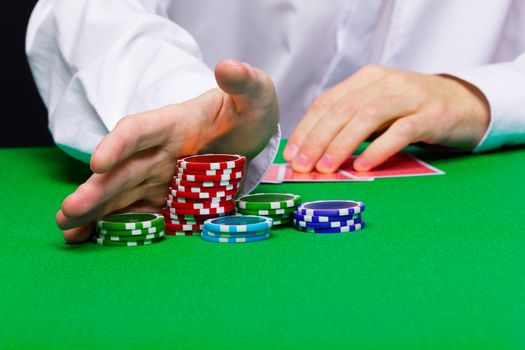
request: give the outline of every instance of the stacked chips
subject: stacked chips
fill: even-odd
[[[93,236],[93,241],[99,245],[118,246],[132,246],[147,245],[162,241],[164,237],[165,231],[164,217],[160,214],[150,213],[123,213],[121,214],[114,214],[108,215],[97,221],[97,235]]]
[[[293,213],[294,217],[294,224],[299,231],[324,234],[347,232],[356,231],[364,228],[365,223],[362,219],[361,214],[365,209],[364,203],[356,201],[346,200],[324,200],[304,203],[298,206],[297,211]]]
[[[270,217],[273,221],[273,226],[285,225],[291,223],[292,219],[292,215],[301,201],[300,195],[279,193],[259,193],[257,194],[245,195],[236,200],[237,212],[244,215],[257,215]]]
[[[246,159],[244,156],[228,154],[205,154],[186,157],[178,161],[176,172],[169,190],[166,206],[162,211],[166,221],[166,234],[183,236],[200,235],[205,220],[222,216],[233,214],[235,210],[234,200],[245,172]]]
[[[269,238],[271,234],[272,219],[264,216],[246,215],[241,215],[237,216],[228,216],[211,219],[205,221],[201,236],[203,240],[218,243],[242,243],[260,241]]]

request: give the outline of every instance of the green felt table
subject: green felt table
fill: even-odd
[[[0,190],[2,201],[0,212],[0,348],[128,349],[244,349],[457,348],[525,348],[525,232],[524,228],[525,148],[473,156],[421,154],[422,158],[444,171],[447,175],[383,179],[359,183],[301,183],[258,186],[256,192],[288,192],[300,194],[305,201],[324,199],[351,199],[365,201],[367,228],[359,232],[334,235],[305,234],[290,228],[275,229],[271,239],[262,242],[236,245],[207,243],[196,237],[169,237],[163,243],[145,247],[124,248],[102,247],[91,244],[67,246],[54,222],[54,215],[63,199],[90,175],[88,167],[69,158],[56,148],[0,149]]]

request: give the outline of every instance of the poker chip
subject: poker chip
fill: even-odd
[[[190,231],[172,230],[166,230],[166,235],[177,236],[200,236],[201,232],[201,230]]]
[[[192,198],[196,198],[200,199],[207,198],[220,198],[229,196],[233,196],[235,195],[237,191],[235,190],[228,191],[212,192],[186,192],[174,190],[173,191],[170,187],[169,194],[175,197]]]
[[[234,205],[233,201],[229,201],[211,202],[206,203],[196,202],[183,203],[171,200],[167,200],[166,202],[166,206],[170,208],[183,209],[203,209],[216,208],[223,207],[227,205]]]
[[[164,236],[158,238],[146,240],[132,241],[114,241],[103,238],[99,238],[95,237],[92,238],[93,242],[99,245],[110,246],[129,246],[127,247],[136,246],[142,246],[149,245],[160,242],[164,240]]]
[[[272,225],[272,227],[288,225],[288,224],[292,223],[292,219],[288,218],[287,219],[273,220]]]
[[[230,174],[216,175],[193,175],[180,173],[176,175],[177,179],[193,182],[219,182],[236,180],[242,178],[245,172],[235,172]]]
[[[219,218],[207,219],[204,224],[204,228],[216,232],[248,232],[262,230],[269,230],[272,226],[272,219],[268,217],[251,215],[240,215],[236,216],[227,216]]]
[[[180,159],[177,163],[178,167],[183,169],[200,170],[215,170],[235,168],[243,167],[246,163],[246,157],[240,155],[228,154],[203,154],[201,155],[196,155],[190,156]]]
[[[182,203],[211,203],[218,202],[229,201],[234,199],[234,196],[229,196],[213,198],[191,198],[175,197],[171,195],[168,195],[167,200],[170,200],[172,204],[173,203],[175,202]]]
[[[102,229],[98,228],[97,230],[98,234],[103,236],[107,235],[114,236],[141,236],[149,234],[152,234],[160,232],[164,230],[164,225],[160,225],[144,229],[126,230],[112,230]]]
[[[268,230],[267,233],[253,236],[228,237],[220,236],[214,236],[210,235],[208,230],[204,227],[201,234],[202,239],[209,242],[220,243],[244,243],[260,241],[268,239],[271,234]]]
[[[165,231],[159,231],[161,232],[141,235],[139,236],[121,236],[105,235],[101,235],[95,237],[100,239],[113,241],[130,242],[149,240],[159,238],[165,235]]]
[[[324,228],[304,227],[300,227],[296,226],[296,229],[300,231],[319,234],[329,234],[336,233],[351,232],[359,230],[365,227],[365,222],[363,221],[360,223],[358,223],[354,225],[350,225],[346,226],[331,228]]]
[[[230,191],[238,189],[239,185],[240,184],[234,184],[236,185],[231,185],[216,187],[192,187],[182,186],[176,185],[178,186],[172,186],[172,188],[170,188],[177,191],[186,192],[213,192]]]
[[[293,194],[275,193],[260,193],[247,195],[241,197],[236,200],[236,204],[239,209],[264,210],[272,209],[291,208],[296,207],[300,202],[302,198],[298,195]]]
[[[225,203],[224,206],[209,208],[192,209],[188,208],[174,208],[168,207],[170,214],[185,215],[205,215],[209,216],[210,215],[223,214],[231,212],[234,210],[234,206],[233,201],[229,203]]]
[[[300,221],[311,222],[315,222],[322,223],[338,221],[345,221],[354,220],[360,218],[361,218],[361,213],[353,215],[345,216],[317,216],[305,215],[299,214],[296,210],[293,214],[294,218]]]
[[[132,230],[150,228],[156,226],[163,225],[164,219],[161,214],[153,213],[121,213],[119,214],[109,214],[98,220],[96,224],[98,228],[109,230]]]
[[[244,237],[252,237],[264,235],[268,235],[270,232],[270,230],[262,230],[249,232],[235,233],[216,232],[212,231],[206,229],[206,234],[213,237],[226,237],[228,238],[233,237],[237,238]]]
[[[202,230],[203,224],[180,224],[166,223],[166,230],[175,231],[198,231]]]
[[[362,223],[364,221],[360,218],[356,218],[358,219],[353,219],[345,221],[320,222],[310,222],[293,219],[294,225],[301,227],[322,228],[335,228],[340,227],[349,226]]]
[[[214,181],[194,182],[181,179],[175,177],[172,182],[172,186],[197,187],[207,188],[212,187],[220,187],[236,185],[236,184],[240,183],[240,179],[237,179],[233,181]]]
[[[242,172],[244,171],[244,167],[231,168],[227,169],[211,170],[194,170],[177,167],[176,172],[178,173],[190,175],[197,175],[212,176],[225,175],[237,172]]]
[[[201,225],[203,224],[205,220],[198,221],[194,220],[176,219],[170,219],[166,218],[165,220],[165,224],[168,225],[168,224],[183,225]]]
[[[320,201],[316,201],[304,203],[298,206],[297,210],[300,214],[304,215],[315,216],[347,216],[351,215],[358,214],[364,211],[365,207],[364,203],[350,200],[322,200]]]
[[[211,218],[221,217],[226,215],[226,213],[222,214],[208,215],[192,215],[174,214],[169,212],[169,208],[166,207],[162,209],[162,211],[165,218],[165,219],[172,220],[194,221],[196,222],[203,221],[204,221]]]
[[[271,209],[266,209],[268,210],[261,209],[257,210],[255,209],[241,209],[237,208],[237,211],[242,214],[247,215],[256,215],[265,216],[286,215],[292,215],[292,214],[296,208],[294,206],[293,208]]]

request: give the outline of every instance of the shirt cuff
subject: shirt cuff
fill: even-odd
[[[466,81],[475,86],[483,92],[489,103],[491,119],[487,130],[485,134],[474,150],[475,153],[491,150],[507,145],[518,144],[525,143],[525,77],[523,72],[518,69],[516,62],[488,65],[465,70],[454,71],[446,73]]]
[[[255,189],[271,167],[278,152],[281,138],[281,129],[279,123],[272,137],[263,151],[256,156],[249,164],[247,174],[244,185],[240,191],[240,195],[248,194]]]

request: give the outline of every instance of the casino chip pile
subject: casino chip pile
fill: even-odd
[[[328,234],[357,231],[365,227],[365,223],[360,214],[366,209],[364,203],[356,201],[346,200],[325,200],[321,201],[308,202],[301,204],[293,214],[295,227],[300,231],[321,234]]]
[[[196,236],[201,234],[205,220],[233,214],[235,210],[234,200],[245,172],[246,158],[240,155],[226,154],[205,154],[190,156],[178,160],[176,172],[169,190],[166,207],[161,210],[165,218],[166,234],[178,236]]]
[[[257,215],[270,217],[273,221],[273,226],[288,225],[292,220],[292,215],[301,201],[301,197],[299,195],[278,193],[259,193],[257,194],[246,195],[239,198],[235,201],[238,213],[245,215]]]
[[[112,246],[139,246],[148,245],[162,241],[165,233],[165,227],[164,218],[161,214],[147,213],[123,213],[121,214],[114,214],[108,215],[97,221],[97,235],[93,236],[93,241],[99,245]]]
[[[260,241],[269,238],[271,234],[272,219],[264,216],[248,215],[241,215],[237,216],[225,216],[206,220],[203,227],[201,236],[203,240],[218,243],[243,243]]]

